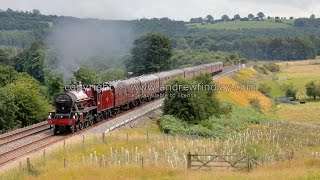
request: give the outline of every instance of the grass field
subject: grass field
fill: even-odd
[[[278,105],[278,109],[277,114],[280,119],[286,121],[295,122],[308,123],[318,125],[320,126],[320,119],[319,115],[320,111],[320,102],[308,102],[305,104],[299,104],[295,105],[287,104],[282,104]]]
[[[281,179],[286,176],[286,179],[307,178],[311,179],[320,177],[320,157],[319,136],[320,128],[316,131],[309,127],[282,124],[260,125],[251,127],[243,133],[231,137],[226,141],[219,141],[212,139],[189,137],[169,136],[161,134],[156,127],[156,121],[154,120],[147,123],[138,124],[135,128],[125,127],[117,130],[107,135],[107,143],[102,143],[101,136],[87,137],[84,147],[81,142],[70,144],[66,142],[66,149],[59,148],[46,155],[46,159],[40,158],[30,159],[36,170],[28,174],[25,168],[25,163],[22,164],[23,169],[14,169],[2,175],[3,179],[102,179],[102,177],[110,179],[218,179],[224,178],[229,179]],[[276,161],[268,162],[266,159],[264,167],[254,169],[250,173],[243,171],[236,172],[228,171],[215,171],[214,173],[205,171],[186,171],[185,156],[187,152],[203,154],[217,154],[224,153],[237,154],[249,152],[257,158],[264,156],[267,160],[269,156],[274,158],[284,156],[289,153],[294,149],[294,160],[288,161]],[[148,133],[148,140],[146,134],[146,129],[154,129]],[[141,160],[143,156],[144,161],[144,165],[142,168]],[[66,167],[64,167],[64,159],[66,159]],[[100,163],[102,158],[104,163]],[[128,141],[126,135],[128,132]]]
[[[214,29],[228,29],[232,30],[243,29],[273,29],[284,28],[288,28],[292,27],[291,25],[284,23],[279,23],[267,21],[229,21],[227,22],[222,22],[211,24],[188,24],[187,26],[190,28],[195,28]]]
[[[298,90],[298,94],[297,92],[298,97],[303,99],[307,98],[305,94],[305,86],[308,82],[313,81],[319,81],[320,79],[320,62],[317,60],[311,60],[309,61],[301,61],[286,63],[281,63],[281,72],[277,73],[277,77],[280,79],[277,82],[280,84],[286,84],[293,83],[293,84]]]

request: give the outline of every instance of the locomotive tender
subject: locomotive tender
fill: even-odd
[[[207,73],[214,75],[222,72],[223,66],[223,62],[218,62],[216,63],[206,64],[183,69],[179,69],[141,76],[119,81],[107,82],[97,86],[100,88],[94,88],[98,85],[83,87],[80,84],[76,90],[71,90],[57,96],[55,100],[55,111],[49,113],[48,120],[49,124],[54,126],[54,134],[57,134],[65,130],[69,130],[72,133],[92,125],[95,123],[116,115],[123,110],[127,110],[140,105],[157,97],[165,91],[161,88],[170,80],[176,78],[184,78],[188,79],[201,74]]]

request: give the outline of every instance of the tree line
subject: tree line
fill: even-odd
[[[248,16],[246,17],[242,17],[238,14],[236,14],[232,17],[230,17],[227,15],[226,14],[222,15],[220,19],[215,20],[212,15],[208,15],[204,18],[200,17],[196,18],[191,18],[189,22],[192,23],[214,23],[224,21],[260,21],[265,19],[266,17],[264,13],[262,12],[258,12],[256,16],[253,14],[248,14]],[[270,19],[271,19],[271,17],[267,17]]]
[[[87,19],[49,15],[43,15],[37,10],[30,12],[20,12],[9,9],[5,11],[0,11],[0,17],[4,21],[0,21],[4,26],[0,26],[0,30],[7,30],[5,31],[0,31],[0,45],[8,46],[18,48],[26,48],[33,42],[39,40],[46,40],[46,38],[54,26],[59,23],[62,24],[88,22],[92,22],[105,25],[106,28],[110,23],[120,28],[128,25],[133,30],[135,39],[144,34],[152,32],[160,32],[165,34],[172,38],[171,44],[174,49],[184,50],[188,51],[188,49],[207,50],[210,52],[223,51],[227,52],[234,51],[239,51],[250,59],[274,60],[279,59],[308,59],[320,55],[320,30],[317,28],[319,20],[313,16],[308,19],[296,19],[293,28],[281,29],[257,29],[235,30],[218,30],[194,28],[188,28],[183,21],[175,21],[168,18],[163,18],[141,19],[130,21],[114,21]],[[247,18],[255,20],[263,20],[268,18],[262,11],[257,14],[249,14]],[[46,23],[49,27],[33,25],[31,29],[23,27],[23,24],[30,24],[29,22]],[[203,20],[209,22],[215,19],[210,15]],[[13,23],[15,24],[10,28],[3,27]],[[223,20],[233,19],[225,15]],[[240,15],[237,15],[233,18],[238,19]]]

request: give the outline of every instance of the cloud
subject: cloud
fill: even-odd
[[[37,0],[14,0],[8,1],[4,0],[0,0],[0,4],[2,8],[9,8],[21,10],[27,10],[38,9],[45,14],[54,14],[89,18],[112,19],[136,19],[144,17],[148,18],[155,17],[167,17],[179,20],[187,20],[192,17],[204,16],[208,14],[212,14],[216,18],[220,17],[224,14],[232,15],[237,14],[244,16],[250,13],[256,14],[261,11],[270,16],[296,16],[294,17],[308,16],[320,9],[320,2],[317,0],[270,0],[266,1],[256,0],[160,0],[116,0],[61,0],[49,1]]]

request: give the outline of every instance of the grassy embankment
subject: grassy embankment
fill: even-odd
[[[14,170],[6,173],[3,177],[7,177],[23,179],[68,179],[72,178],[83,179],[100,179],[105,176],[111,179],[126,179],[130,178],[145,179],[209,179],[218,178],[237,179],[241,178],[248,179],[292,179],[316,179],[320,177],[320,127],[287,123],[275,123],[260,125],[250,125],[246,131],[235,134],[225,141],[221,141],[210,138],[192,138],[167,136],[162,134],[154,118],[153,120],[138,124],[135,128],[125,127],[108,134],[106,144],[102,143],[101,138],[87,137],[83,147],[81,142],[74,144],[67,144],[66,151],[62,147],[47,155],[45,161],[41,158],[31,160],[37,169],[37,173],[30,174],[23,170]],[[250,172],[232,172],[228,171],[218,172],[186,171],[185,155],[188,151],[193,152],[215,154],[219,153],[226,154],[244,154],[249,153],[257,159],[265,158],[267,164]],[[223,100],[241,106],[250,106],[250,99],[255,98],[260,100],[262,109],[267,114],[272,113],[272,101],[256,91],[250,91],[226,92],[218,92],[218,97]],[[280,105],[275,114],[282,120],[290,121],[289,117],[295,112],[303,117],[300,122],[310,122],[319,118],[315,116],[304,116],[318,109],[305,108],[308,106],[316,108],[318,104],[316,102],[303,105]],[[250,69],[241,71],[233,78],[221,78],[218,83],[229,83],[234,84],[244,82],[259,83],[269,81],[269,77],[275,75],[261,75]],[[281,72],[276,75],[288,76],[297,67],[289,65],[281,65]],[[294,81],[293,75],[292,78],[286,81],[279,78],[279,82],[270,81],[278,86],[281,82]],[[289,161],[284,158],[294,150],[294,159]],[[307,65],[302,67],[308,72],[316,67]],[[63,159],[67,159],[67,167],[64,168]],[[100,159],[104,159],[105,164],[100,167]],[[144,168],[141,167],[141,156],[144,160]],[[274,161],[276,157],[285,161]],[[149,141],[146,136],[146,130],[148,130]],[[297,79],[302,77],[296,74]],[[303,107],[305,111],[298,109]]]

